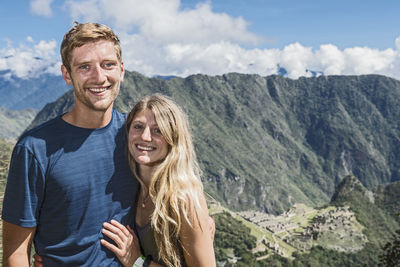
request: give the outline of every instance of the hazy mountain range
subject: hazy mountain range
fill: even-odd
[[[400,177],[400,106],[400,81],[377,75],[353,76],[322,76],[294,80],[279,76],[262,76],[232,73],[220,76],[193,75],[186,78],[171,77],[167,79],[149,78],[135,72],[127,72],[115,105],[118,110],[125,112],[142,96],[157,92],[172,96],[188,113],[192,128],[197,154],[203,170],[205,190],[219,205],[232,211],[255,210],[275,215],[285,212],[296,203],[303,203],[309,207],[338,206],[350,206],[357,219],[365,228],[364,233],[368,241],[361,251],[349,256],[339,254],[350,262],[350,257],[364,258],[354,265],[375,262],[377,257],[368,256],[386,241],[399,225]],[[73,91],[68,91],[53,102],[42,108],[29,127],[36,125],[70,109],[73,104]],[[323,246],[321,250],[311,250],[310,259],[322,255],[336,255]],[[41,82],[43,92],[47,85],[58,91],[56,83],[47,83],[44,78]],[[220,249],[221,256],[228,255],[226,250]],[[304,257],[296,254],[299,262]]]
[[[23,110],[28,108],[40,110],[44,105],[57,99],[71,87],[66,85],[61,76],[59,76],[48,74],[43,74],[38,77],[26,79],[16,77],[5,71],[0,71],[0,93],[2,96],[0,99],[0,107],[2,107],[13,110]]]

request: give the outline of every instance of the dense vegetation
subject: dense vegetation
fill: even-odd
[[[379,185],[376,191],[375,192],[375,199],[376,205],[377,205],[382,209],[384,210],[397,220],[398,223],[400,223],[400,198],[399,200],[400,192],[400,182],[394,182],[392,183],[383,185]]]
[[[8,172],[9,163],[11,155],[12,149],[13,144],[10,143],[5,141],[4,139],[0,137],[0,198],[1,202],[4,191],[4,189]]]
[[[355,176],[349,175],[340,183],[337,190],[332,198],[332,203],[338,206],[349,205],[354,212],[359,222],[366,227],[364,231],[369,241],[380,249],[392,236],[398,227],[399,226],[394,217],[389,214],[383,209],[374,203],[374,199],[372,193],[365,188]],[[395,197],[399,199],[400,195]]]
[[[391,241],[390,241],[384,246],[383,250],[384,250],[380,258],[381,259],[381,263],[385,266],[392,267],[399,267],[400,265],[400,229],[398,230],[397,230]]]
[[[239,258],[239,262],[241,262],[244,264],[254,263],[254,258],[251,252],[252,249],[256,247],[256,238],[250,234],[250,229],[242,224],[243,223],[235,219],[227,212],[222,212],[224,213],[217,214],[213,216],[215,221],[216,226],[215,241],[215,252],[217,261],[222,262],[227,262],[231,259],[235,258]]]
[[[0,214],[1,214],[3,199],[6,182],[7,177],[8,173],[9,163],[12,151],[13,144],[10,143],[6,141],[2,138],[0,136]],[[0,223],[0,259],[2,256],[2,223]]]
[[[377,266],[379,262],[378,259],[379,251],[377,251],[375,246],[368,244],[363,250],[357,253],[346,253],[340,252],[333,250],[329,250],[318,246],[312,248],[310,253],[304,254],[296,254],[294,261],[288,261],[285,259],[278,258],[278,262],[285,263],[281,266],[294,266],[298,267],[303,266],[308,266],[317,267],[322,266],[326,267],[349,266],[353,267],[370,266]]]

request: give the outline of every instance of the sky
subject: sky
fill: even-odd
[[[130,71],[136,71],[150,77],[156,75],[174,75],[182,77],[194,74],[220,75],[231,72],[258,74],[264,76],[276,74],[284,67],[289,78],[309,77],[314,72],[332,75],[382,74],[400,80],[400,0],[337,0],[333,1],[321,0],[108,0],[2,0],[0,9],[0,72],[24,78],[36,77],[44,73],[60,74],[60,64],[59,47],[64,34],[70,29],[74,21],[84,22],[91,21],[109,25],[120,37],[125,68]]]

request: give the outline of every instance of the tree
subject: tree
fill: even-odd
[[[388,242],[383,248],[384,252],[380,257],[380,261],[384,266],[395,267],[400,267],[400,229],[398,230],[397,230],[393,236],[392,242]]]

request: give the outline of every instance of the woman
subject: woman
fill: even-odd
[[[139,241],[132,229],[124,226],[115,221],[104,224],[103,233],[114,241],[116,245],[110,243],[103,239],[102,244],[116,254],[120,261],[126,266],[130,267],[135,263],[142,262],[139,243],[145,257],[145,265],[149,265],[149,260],[153,259],[149,266],[200,266],[215,266],[215,261],[212,234],[209,230],[208,211],[200,177],[200,171],[196,158],[186,116],[179,106],[166,96],[156,94],[144,98],[136,104],[128,116],[126,125],[128,137],[129,156],[129,163],[134,175],[141,185],[136,207],[136,216],[135,220]]]

